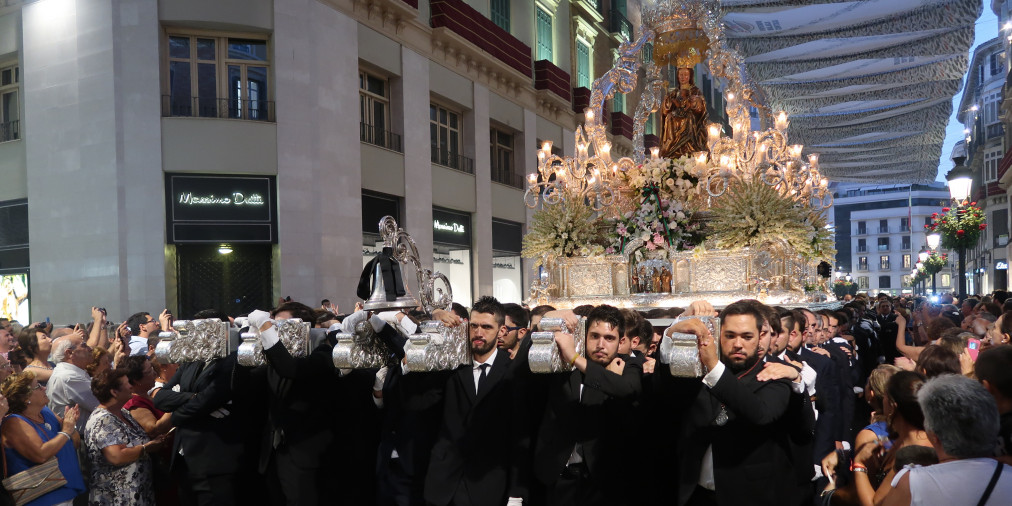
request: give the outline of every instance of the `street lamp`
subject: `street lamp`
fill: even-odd
[[[946,176],[947,183],[951,198],[956,204],[958,209],[967,203],[970,194],[973,177],[973,171],[964,165],[965,157],[954,157],[955,166]],[[965,248],[961,245],[957,248],[959,273],[958,289],[958,293],[960,301],[965,300],[966,296],[966,279]]]
[[[937,250],[940,242],[941,237],[939,233],[935,232],[937,233],[932,233],[927,236],[927,243],[929,248],[933,251]]]

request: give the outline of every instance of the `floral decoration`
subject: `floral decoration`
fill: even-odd
[[[932,223],[925,225],[925,229],[930,232],[940,233],[942,246],[947,249],[970,248],[976,245],[981,232],[986,229],[985,216],[983,210],[976,206],[977,202],[972,202],[968,205],[956,207],[943,207],[941,213],[932,213]]]
[[[594,211],[580,199],[570,197],[562,199],[558,204],[545,206],[534,214],[528,233],[523,238],[522,256],[535,259],[536,268],[559,257],[592,256],[604,254],[603,238],[597,226],[598,219]]]
[[[635,192],[634,197],[637,203],[634,209],[625,213],[613,222],[609,232],[610,244],[605,253],[633,253],[626,250],[629,245],[641,246],[649,250],[660,250],[673,251],[691,249],[701,241],[701,224],[692,220],[692,212],[686,204],[692,193],[696,191],[698,180],[693,171],[696,162],[687,156],[677,159],[652,159],[621,174],[624,183]]]

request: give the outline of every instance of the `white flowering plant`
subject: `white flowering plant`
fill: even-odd
[[[697,189],[698,179],[693,171],[695,163],[689,156],[676,159],[653,159],[623,173],[624,183],[633,189],[638,203],[633,210],[627,212],[615,221],[609,233],[610,241],[606,254],[618,253],[629,254],[624,248],[636,239],[640,239],[647,250],[661,249],[671,251],[692,249],[703,240],[701,225],[692,220],[692,211],[686,206],[690,196]]]
[[[563,198],[558,204],[544,206],[534,214],[531,225],[523,239],[522,256],[535,259],[535,267],[541,266],[545,261],[551,263],[555,258],[579,256],[598,256],[604,254],[605,250],[600,232],[597,226],[598,220],[594,212],[581,198]]]

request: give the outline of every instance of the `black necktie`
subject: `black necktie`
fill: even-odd
[[[484,363],[479,365],[481,372],[479,376],[477,384],[476,391],[480,391],[480,387],[487,375],[487,371],[491,366],[492,364]]]

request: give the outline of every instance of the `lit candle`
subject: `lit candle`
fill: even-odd
[[[657,159],[659,158],[659,149],[658,147],[654,147],[652,148],[651,149],[651,154],[652,158],[656,160]]]
[[[767,147],[765,143],[760,143],[757,149],[756,158],[757,163],[764,163],[767,153]]]
[[[591,122],[594,120],[595,116],[593,110],[588,108],[586,111],[585,115],[586,119],[587,122]]]
[[[817,153],[813,153],[809,155],[809,163],[813,168],[817,168],[818,167],[819,159],[819,154]]]
[[[696,163],[701,166],[706,165],[708,156],[708,153],[704,151],[699,151],[701,152],[697,152],[695,157],[696,159]]]
[[[799,144],[795,144],[790,147],[790,152],[792,157],[796,159],[800,159],[802,153],[803,147],[803,146]]]
[[[537,175],[534,173],[530,173],[528,176],[529,181],[532,186],[536,184],[537,180]]]
[[[539,160],[539,163],[543,163],[546,156],[545,152],[543,151],[538,151],[537,156]]]
[[[606,141],[600,146],[600,155],[607,160],[610,156],[611,143]]]
[[[736,99],[735,95],[733,92],[729,91],[726,95],[727,103],[728,107],[734,104]]]
[[[542,151],[544,152],[546,156],[550,154],[552,149],[553,144],[551,140],[545,140],[547,141],[543,141],[542,147]]]
[[[824,188],[828,186],[828,179],[824,177],[823,177],[820,182],[820,186]]]
[[[778,115],[775,121],[775,127],[778,131],[782,131],[786,130],[788,125],[786,112],[781,111]]]
[[[711,146],[719,140],[721,131],[719,124],[715,123],[711,123],[708,127],[708,142]]]

